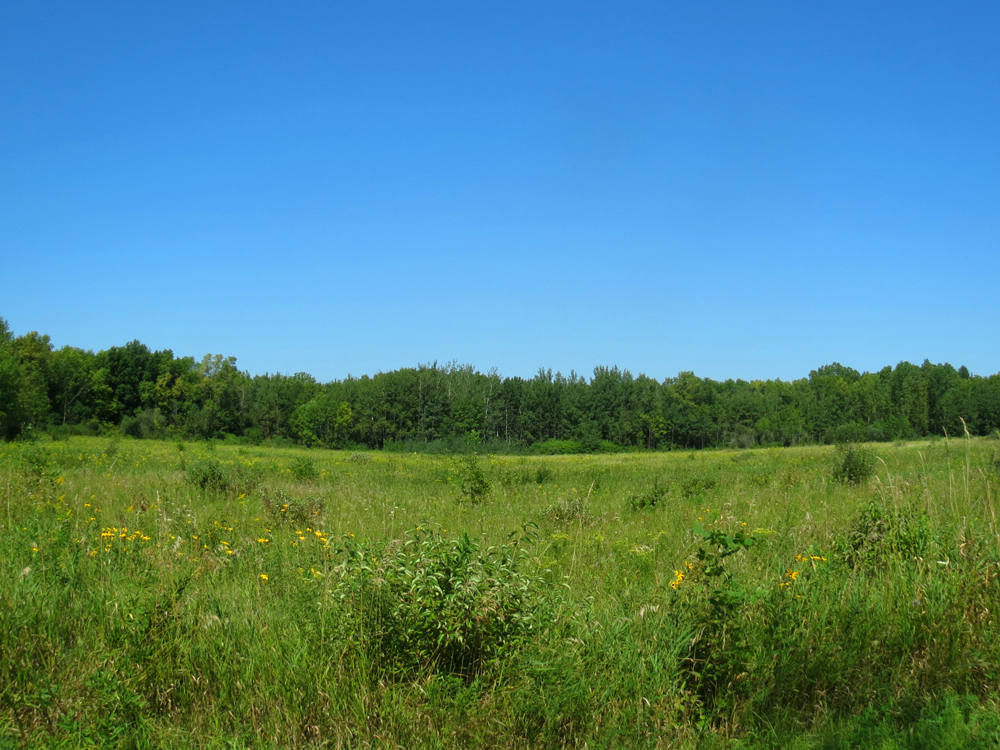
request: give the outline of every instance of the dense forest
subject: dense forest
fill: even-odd
[[[69,346],[54,349],[48,336],[32,332],[15,337],[0,317],[0,436],[9,440],[41,432],[58,435],[118,432],[136,437],[177,437],[299,444],[342,448],[352,446],[405,450],[462,450],[477,446],[494,452],[532,448],[539,452],[587,452],[625,448],[662,449],[870,441],[964,433],[963,420],[971,434],[985,435],[1000,429],[1000,373],[985,377],[973,375],[962,365],[902,362],[872,374],[834,363],[824,366],[795,381],[713,381],[686,371],[661,381],[615,368],[598,367],[590,378],[542,370],[531,379],[480,372],[468,365],[427,365],[321,383],[307,373],[253,375],[240,371],[233,356],[175,357],[171,350],[152,351],[138,340],[96,353]]]

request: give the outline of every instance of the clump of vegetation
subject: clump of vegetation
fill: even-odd
[[[261,503],[271,518],[279,522],[288,522],[299,525],[316,522],[323,512],[324,504],[321,498],[304,498],[292,496],[279,488],[262,487],[259,491]]]
[[[891,560],[909,560],[916,556],[924,556],[933,540],[932,529],[926,513],[908,509],[894,508],[873,500],[856,515],[848,530],[839,537],[837,544],[841,558],[851,567],[872,566],[883,566]]]
[[[873,451],[858,445],[846,444],[837,447],[834,460],[833,478],[837,481],[852,484],[858,484],[868,481],[875,473],[877,459]]]
[[[545,441],[539,442],[531,446],[531,452],[540,455],[572,455],[586,452],[583,445],[580,441],[568,439],[550,439]]]
[[[212,458],[201,458],[188,463],[186,471],[188,482],[197,486],[204,491],[226,494],[237,494],[246,495],[252,493],[261,483],[263,476],[263,470],[258,465],[238,463],[226,464],[219,460]]]
[[[682,658],[682,669],[689,692],[697,695],[704,709],[713,710],[727,695],[739,675],[744,674],[751,656],[741,614],[748,597],[744,587],[735,582],[733,572],[727,568],[727,559],[758,544],[758,538],[740,531],[731,534],[719,529],[706,530],[701,523],[695,523],[693,532],[700,542],[696,555],[697,563],[687,565],[687,571],[676,571],[672,585],[676,590],[687,578],[689,591],[687,605],[694,615],[694,633]]]
[[[481,465],[478,454],[474,453],[454,458],[455,470],[461,481],[461,499],[475,504],[484,502],[488,499],[492,490],[492,486]]]
[[[689,478],[683,481],[680,486],[682,497],[689,498],[705,494],[715,488],[718,483],[716,477],[705,475],[699,475]]]
[[[641,493],[635,494],[629,497],[628,502],[628,507],[632,510],[638,510],[647,509],[655,507],[663,501],[669,493],[670,489],[669,485],[661,485],[659,479],[655,479],[653,483],[652,487]]]
[[[541,466],[536,469],[532,478],[535,484],[542,484],[552,480],[554,476],[554,473],[550,467],[546,466]]]
[[[543,515],[546,520],[556,523],[566,523],[573,522],[580,523],[588,521],[589,517],[585,509],[583,499],[579,498],[572,498],[555,501],[544,510]]]
[[[336,549],[340,563],[334,572],[335,580],[331,593],[337,608],[340,639],[365,654],[369,663],[384,677],[406,679],[437,673],[471,680],[515,651],[526,636],[545,624],[537,619],[544,600],[543,579],[528,572],[529,549],[536,535],[528,525],[504,544],[483,548],[466,534],[447,535],[438,530],[419,527],[407,532],[405,539],[384,543],[354,544],[346,540]]]
[[[290,467],[290,471],[296,479],[304,481],[311,481],[319,478],[319,471],[312,460],[304,456],[300,456],[293,459]]]

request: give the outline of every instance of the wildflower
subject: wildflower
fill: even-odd
[[[797,554],[795,557],[796,562],[803,562],[807,560],[807,558],[801,554]]]
[[[810,559],[814,561],[826,561],[827,559],[826,557],[816,556],[817,555],[813,555],[809,557],[811,558]]]
[[[56,483],[61,485],[65,483],[65,477],[61,476],[57,478]]]
[[[674,573],[675,576],[673,581],[671,581],[670,585],[673,589],[677,590],[680,586],[685,577],[685,574],[678,570],[675,570]]]
[[[260,579],[261,579],[265,581],[269,580],[268,575],[266,574],[260,574]]]
[[[270,540],[266,538],[257,538],[257,542],[263,544],[268,543]]]
[[[786,569],[785,576],[793,580],[797,579],[799,572],[791,569]]]

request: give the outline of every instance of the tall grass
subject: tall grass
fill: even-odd
[[[390,747],[423,748],[494,747],[996,747],[1000,739],[996,496],[1000,475],[996,441],[967,439],[874,447],[874,476],[844,481],[843,456],[831,448],[552,457],[427,455],[315,451],[76,438],[50,443],[0,445],[0,747]],[[469,502],[470,471],[478,481],[475,502]]]

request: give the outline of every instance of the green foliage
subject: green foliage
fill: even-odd
[[[680,491],[682,496],[686,498],[697,497],[708,493],[715,488],[718,483],[716,477],[705,475],[697,475],[683,480],[680,485]]]
[[[481,465],[478,454],[474,453],[454,458],[454,469],[461,482],[461,496],[463,500],[476,504],[484,502],[488,499],[492,490],[492,486]]]
[[[271,519],[279,523],[301,526],[312,523],[316,523],[323,513],[325,505],[322,498],[291,495],[278,488],[268,487],[261,487],[258,492],[261,503]]]
[[[467,748],[697,747],[996,748],[1000,699],[1000,640],[995,613],[1000,587],[993,465],[998,444],[985,438],[884,448],[885,478],[870,489],[829,481],[830,450],[824,447],[553,458],[481,457],[478,463],[495,488],[490,501],[472,508],[454,502],[458,480],[453,457],[364,453],[361,462],[344,453],[215,443],[210,453],[198,444],[71,437],[0,445],[0,747],[182,746],[251,748],[361,746],[448,750]],[[645,494],[660,477],[672,478],[669,507],[652,514],[622,512],[622,498]],[[225,474],[253,464],[270,481],[241,499]],[[507,539],[503,531],[532,516],[544,520],[544,543]],[[184,461],[216,463],[216,482],[185,482]],[[714,478],[712,503],[680,493],[685,479]],[[304,454],[327,479],[319,486],[286,470]],[[543,484],[533,481],[540,466],[556,474]]]
[[[207,492],[247,495],[254,491],[259,485],[263,477],[263,470],[258,466],[252,464],[235,462],[228,465],[217,459],[205,457],[188,462],[186,472],[188,482]]]
[[[852,750],[866,748],[885,750],[981,750],[1000,747],[1000,715],[994,707],[980,705],[974,696],[950,693],[935,699],[927,705],[908,712],[895,711],[883,706],[869,706],[858,716],[845,721],[835,731],[828,731],[828,737],[823,746],[829,750]]]
[[[579,441],[571,440],[550,439],[535,444],[531,446],[532,453],[539,455],[570,455],[584,453],[584,446]]]
[[[291,464],[290,469],[295,478],[304,481],[312,481],[318,479],[320,474],[314,462],[308,458],[303,456],[294,458]]]
[[[641,510],[655,507],[663,501],[668,496],[670,489],[669,485],[661,485],[659,479],[655,479],[652,486],[644,492],[630,496],[628,500],[628,507],[632,510]]]
[[[695,555],[698,562],[687,576],[687,606],[693,615],[694,635],[681,661],[689,691],[697,695],[705,711],[724,716],[734,683],[741,674],[745,674],[750,653],[741,613],[747,601],[747,592],[733,581],[733,573],[726,567],[727,559],[760,543],[758,538],[740,531],[729,533],[719,529],[706,530],[701,523],[695,523],[692,531],[700,542]],[[683,580],[682,575],[675,579],[675,587]]]
[[[859,484],[867,481],[874,476],[877,460],[873,451],[863,447],[851,444],[837,446],[834,459],[833,478],[837,481],[852,484]]]
[[[130,437],[153,439],[182,435],[187,438],[242,440],[249,444],[338,448],[361,446],[403,453],[442,454],[466,453],[559,455],[613,453],[637,449],[780,446],[814,443],[858,443],[952,434],[988,435],[1000,429],[1000,374],[982,378],[948,364],[904,363],[863,374],[838,363],[822,366],[797,381],[714,381],[686,371],[662,381],[608,367],[596,367],[591,378],[543,370],[529,380],[476,371],[471,365],[424,365],[322,384],[306,373],[251,376],[237,369],[235,358],[207,354],[200,360],[175,356],[171,350],[153,351],[137,340],[96,353],[68,346],[55,351],[47,335],[32,332],[15,337],[0,319],[0,439],[14,439],[25,431],[88,434],[116,427]]]
[[[550,481],[554,478],[554,473],[550,467],[546,466],[541,466],[536,469],[532,478],[532,481],[537,484],[542,484]]]
[[[339,636],[348,645],[363,652],[376,675],[401,679],[436,673],[469,680],[514,654],[527,637],[542,625],[539,618],[544,601],[542,579],[527,571],[534,531],[527,525],[519,533],[510,535],[504,544],[484,548],[466,534],[451,535],[421,526],[409,531],[404,539],[383,543],[355,544],[345,539],[337,548],[338,565],[331,594],[338,607]]]
[[[883,502],[872,500],[855,517],[847,530],[839,536],[836,543],[840,558],[852,567],[883,567],[893,560],[910,560],[916,556],[926,555],[933,542],[933,533],[927,513],[910,508],[898,508],[886,506]]]
[[[543,515],[546,520],[557,524],[572,523],[584,524],[592,520],[586,511],[583,500],[578,498],[560,500],[551,504],[543,511]]]

